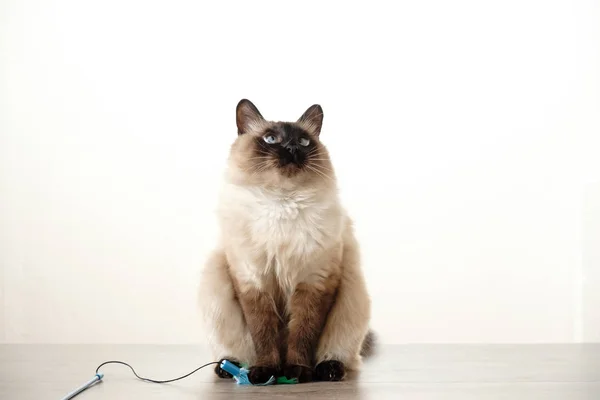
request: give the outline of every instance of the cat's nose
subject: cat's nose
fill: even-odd
[[[291,154],[295,154],[298,149],[298,145],[290,143],[288,143],[285,147],[287,151],[291,153]]]

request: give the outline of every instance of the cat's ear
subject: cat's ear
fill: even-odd
[[[323,110],[321,106],[316,104],[308,108],[304,113],[299,119],[298,121],[308,125],[316,136],[319,136],[320,134],[323,121]]]
[[[236,108],[236,120],[238,131],[238,136],[248,132],[252,124],[257,122],[264,121],[264,118],[254,104],[250,101],[246,99],[241,99]]]

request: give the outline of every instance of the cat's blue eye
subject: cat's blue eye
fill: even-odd
[[[301,146],[305,147],[309,145],[310,144],[310,140],[306,138],[300,138],[299,143]]]
[[[273,135],[268,135],[263,137],[264,141],[269,144],[273,144],[277,143],[277,138]]]

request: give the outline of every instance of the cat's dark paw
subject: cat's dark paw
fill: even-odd
[[[222,369],[220,365],[223,360],[227,360],[233,364],[241,368],[241,364],[236,360],[229,358],[225,358],[227,359],[221,359],[217,365],[216,365],[214,370],[216,375],[220,378],[225,379],[230,379],[234,377],[229,373]]]
[[[334,360],[330,360],[322,362],[316,366],[315,371],[316,379],[322,381],[341,381],[345,377],[346,373],[344,365],[342,362]]]
[[[277,368],[270,367],[258,366],[254,366],[249,368],[248,378],[252,384],[263,384],[269,381],[271,377],[277,378],[278,372]]]
[[[313,379],[313,373],[312,369],[306,366],[289,364],[284,367],[283,371],[283,375],[288,379],[297,379],[298,383],[302,383],[311,382]]]

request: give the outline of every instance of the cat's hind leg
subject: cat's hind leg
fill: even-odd
[[[249,331],[229,273],[229,269],[224,252],[218,250],[211,255],[206,264],[203,272],[200,285],[199,300],[208,341],[215,360],[227,359],[233,362],[252,365],[256,358],[253,342]],[[220,377],[226,378],[231,376],[217,366],[214,371]]]

